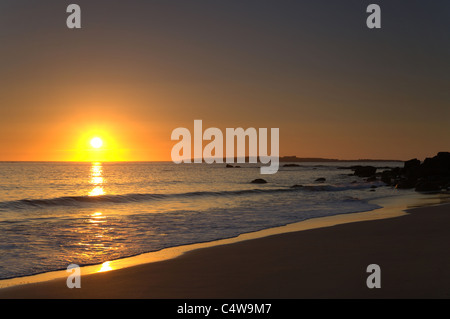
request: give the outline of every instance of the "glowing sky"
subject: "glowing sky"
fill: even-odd
[[[234,0],[220,1],[195,0],[165,1],[77,1],[82,11],[82,30],[69,30],[66,26],[66,1],[29,1],[15,0],[0,2],[0,160],[170,160],[170,151],[175,142],[170,140],[171,131],[178,127],[193,128],[193,119],[202,119],[204,127],[280,127],[280,155],[350,159],[367,158],[422,159],[439,151],[449,151],[450,141],[450,1],[363,1],[359,0],[297,1]],[[379,3],[382,9],[382,30],[370,30],[365,26],[368,3]],[[102,158],[94,158],[89,141],[100,134],[104,142]]]

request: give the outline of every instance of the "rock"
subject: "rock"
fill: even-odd
[[[416,182],[415,180],[403,179],[399,181],[398,182],[395,187],[395,188],[400,189],[411,189],[415,187]]]
[[[401,189],[414,189],[420,192],[433,192],[448,188],[447,185],[450,185],[450,152],[440,152],[435,156],[430,158],[426,158],[422,163],[416,158],[404,162],[404,167],[402,168],[396,167],[389,170],[385,170],[381,174],[377,174],[383,182],[389,185],[395,185],[396,188]],[[364,175],[366,172],[363,166],[357,166],[353,168],[355,171],[355,175]]]
[[[267,181],[263,179],[259,178],[257,179],[256,179],[250,182],[252,183],[259,184],[263,184],[267,183]]]
[[[397,177],[401,175],[402,171],[403,170],[399,167],[395,167],[397,168],[393,168],[390,172],[391,172],[391,176],[393,177]]]
[[[371,166],[359,166],[355,167],[354,175],[355,175],[359,177],[370,177],[376,174],[376,169],[378,168]]]
[[[366,179],[366,182],[372,182],[377,181],[377,176],[375,175],[372,176]]]
[[[393,175],[392,171],[383,171],[381,175],[381,181],[388,185],[391,185],[392,181]]]
[[[283,167],[300,167],[300,165],[296,164],[284,164]]]
[[[412,180],[416,179],[417,180],[419,178],[420,174],[419,175],[421,163],[418,159],[412,159],[405,162],[404,163],[404,167],[401,171],[401,175],[407,178]]]
[[[438,181],[432,181],[424,180],[426,181],[422,181],[418,182],[415,188],[415,191],[420,192],[439,192],[442,188],[442,186],[440,182]]]
[[[322,183],[326,181],[326,179],[324,178],[318,178],[314,181],[317,182],[318,182]]]
[[[292,186],[290,187],[292,188],[300,188],[304,186],[302,185],[296,184]]]
[[[420,177],[435,176],[445,176],[448,178],[450,175],[450,152],[439,152],[435,157],[431,158],[426,158],[420,166],[418,170]]]
[[[233,166],[229,164],[226,164],[226,168],[233,168]]]
[[[419,160],[415,158],[404,162],[404,169],[407,170],[412,170],[417,169],[420,165],[421,164],[420,160]]]

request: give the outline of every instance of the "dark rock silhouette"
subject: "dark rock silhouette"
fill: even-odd
[[[416,181],[404,178],[401,179],[396,182],[396,183],[395,187],[399,189],[410,189],[415,187],[416,183]]]
[[[422,163],[417,159],[412,159],[404,162],[404,168],[396,168],[389,170],[383,171],[381,175],[381,180],[388,185],[395,185],[396,188],[401,189],[414,189],[419,192],[437,192],[443,189],[447,189],[450,184],[450,152],[439,152],[437,155],[431,158],[426,158]]]
[[[418,173],[419,177],[435,176],[439,176],[449,178],[450,176],[450,152],[439,152],[435,157],[431,158],[426,158],[423,162],[418,169]]]
[[[416,159],[413,159],[409,160],[404,163],[404,170],[407,171],[413,170],[417,169],[420,165],[421,164],[420,160]]]
[[[259,178],[257,179],[256,179],[250,182],[252,183],[259,184],[263,184],[267,183],[267,181],[263,179]]]
[[[377,168],[372,166],[355,166],[351,168],[354,169],[354,175],[360,177],[370,177],[375,175],[376,173]]]
[[[326,181],[326,179],[324,178],[318,178],[314,181],[317,182],[318,182],[322,183]]]
[[[441,190],[443,188],[441,183],[439,181],[435,181],[423,180],[424,181],[419,181],[415,186],[415,191],[420,192],[437,192]]]
[[[388,185],[391,185],[392,183],[392,175],[391,171],[388,171],[386,170],[381,173],[381,181]]]

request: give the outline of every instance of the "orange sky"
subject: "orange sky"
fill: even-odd
[[[172,130],[178,127],[193,129],[194,119],[203,119],[203,127],[244,127],[278,127],[280,131],[280,155],[349,159],[370,158],[406,159],[432,156],[439,151],[448,151],[450,140],[448,83],[450,72],[449,19],[440,19],[449,9],[448,4],[439,1],[427,7],[417,4],[401,10],[393,4],[384,4],[383,29],[373,32],[364,26],[365,3],[339,5],[331,1],[325,5],[309,1],[279,5],[272,1],[261,1],[258,6],[230,1],[223,4],[175,2],[171,5],[157,2],[132,1],[112,4],[105,11],[106,2],[79,1],[82,11],[82,30],[70,30],[65,27],[65,4],[29,2],[26,7],[10,2],[0,7],[0,72],[0,160],[124,160],[137,161],[170,160],[171,147],[177,142],[170,140]],[[102,151],[93,151],[88,142],[95,136],[101,136],[105,143]],[[415,24],[407,22],[420,20],[428,23]]]

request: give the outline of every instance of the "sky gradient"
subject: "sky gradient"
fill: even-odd
[[[228,127],[278,127],[280,131],[280,155],[295,155],[302,157],[397,159],[424,158],[450,149],[450,1],[365,1],[355,0],[333,1],[241,1],[151,1],[38,1],[8,0],[0,2],[0,160],[94,160],[96,155],[87,148],[90,137],[101,135],[105,142],[102,160],[170,160],[171,147],[177,142],[170,140],[172,130],[178,127],[193,129],[193,120],[202,119],[204,128],[217,127],[224,131]],[[366,27],[366,6],[371,3],[380,4],[382,11],[382,29],[372,31]],[[76,2],[81,8],[82,29],[72,31],[66,27],[66,6]]]

